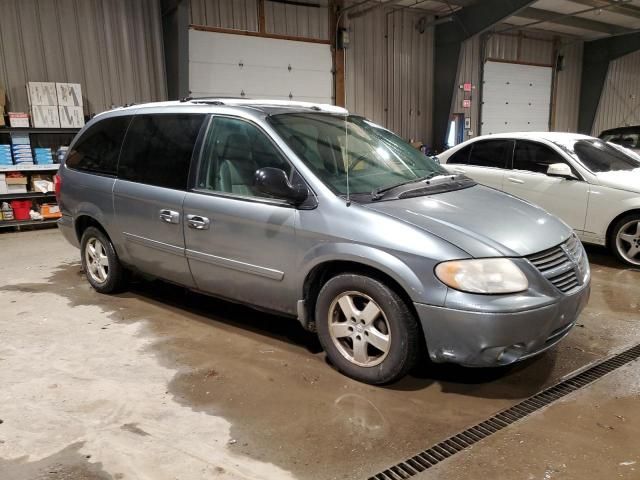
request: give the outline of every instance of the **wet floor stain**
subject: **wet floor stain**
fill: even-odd
[[[103,471],[101,463],[92,463],[89,455],[80,454],[79,450],[83,447],[83,442],[78,442],[53,455],[34,462],[28,462],[26,458],[7,461],[0,459],[0,471],[2,480],[115,480],[123,479],[122,475],[111,475]]]
[[[634,286],[640,276],[639,272],[609,264],[608,258],[597,249],[592,257],[594,291],[591,303],[570,335],[558,347],[534,359],[506,368],[480,370],[422,362],[407,378],[388,387],[372,387],[355,382],[335,372],[327,363],[315,336],[305,331],[295,320],[257,312],[248,308],[203,296],[163,282],[136,280],[127,293],[111,296],[97,294],[88,285],[77,263],[61,265],[45,282],[4,286],[1,290],[31,294],[52,293],[65,297],[71,306],[99,305],[109,318],[85,319],[101,330],[115,323],[145,322],[147,336],[154,340],[148,348],[161,363],[178,370],[166,388],[175,401],[196,411],[223,417],[232,423],[230,449],[257,460],[270,462],[293,472],[298,478],[361,478],[405,458],[487,416],[556,382],[563,376],[629,344],[640,340],[638,301]],[[141,436],[137,424],[121,427]]]

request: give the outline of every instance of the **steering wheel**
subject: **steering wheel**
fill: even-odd
[[[358,166],[362,163],[372,163],[369,159],[366,154],[361,154],[363,155],[358,156],[355,160],[349,167],[349,171],[355,170],[357,166]]]

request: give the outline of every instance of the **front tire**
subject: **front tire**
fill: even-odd
[[[402,298],[383,283],[373,278],[355,274],[340,274],[330,279],[322,288],[317,299],[315,316],[319,339],[331,363],[342,373],[354,379],[370,384],[386,384],[402,378],[415,365],[420,345],[420,333],[416,319]]]
[[[83,233],[81,241],[81,252],[82,266],[88,280],[92,287],[100,293],[108,294],[117,292],[123,289],[125,282],[125,271],[121,264],[113,246],[108,237],[100,230],[94,227],[88,227]]]
[[[610,247],[618,259],[629,265],[640,266],[640,214],[634,213],[622,218],[616,223],[611,231],[609,242]]]

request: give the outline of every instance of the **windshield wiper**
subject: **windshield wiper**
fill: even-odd
[[[380,187],[376,189],[371,193],[372,199],[374,201],[378,200],[384,197],[384,194],[398,187],[410,184],[417,183],[429,180],[437,176],[449,176],[454,177],[455,175],[444,174],[436,172],[433,172],[427,175],[416,179],[408,180],[387,186]]]

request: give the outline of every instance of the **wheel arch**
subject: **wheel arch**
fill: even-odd
[[[623,218],[628,215],[635,214],[640,215],[640,208],[632,208],[621,213],[614,218],[609,224],[607,228],[605,241],[608,248],[612,248],[611,238],[613,231],[614,226]]]

